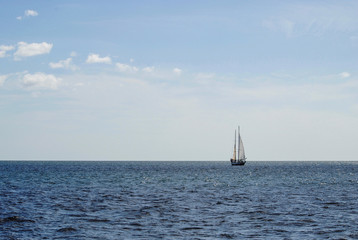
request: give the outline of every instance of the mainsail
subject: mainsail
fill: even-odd
[[[239,144],[238,159],[240,160],[245,159],[245,155],[244,148],[241,136],[240,135],[239,133]]]

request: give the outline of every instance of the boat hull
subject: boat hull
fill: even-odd
[[[239,160],[239,161],[231,159],[230,162],[231,160],[231,165],[234,166],[241,166],[245,165],[246,161],[244,160]]]
[[[241,166],[245,165],[246,162],[232,162],[231,165],[234,166]]]

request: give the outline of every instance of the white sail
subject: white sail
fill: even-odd
[[[241,136],[239,134],[239,147],[238,158],[239,160],[243,160],[245,159],[245,155],[244,148]]]

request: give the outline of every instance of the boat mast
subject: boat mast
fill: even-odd
[[[235,131],[235,136],[234,149],[233,159],[236,160],[236,129]]]

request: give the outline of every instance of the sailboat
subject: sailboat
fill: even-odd
[[[231,165],[235,166],[240,165],[244,165],[246,162],[246,158],[244,150],[244,148],[241,136],[240,135],[240,127],[238,127],[238,135],[237,134],[235,129],[235,140],[234,147],[233,158],[230,159],[231,163]],[[236,152],[236,149],[237,144],[238,142],[238,148]],[[236,141],[236,136],[238,136],[238,137],[238,141]]]

